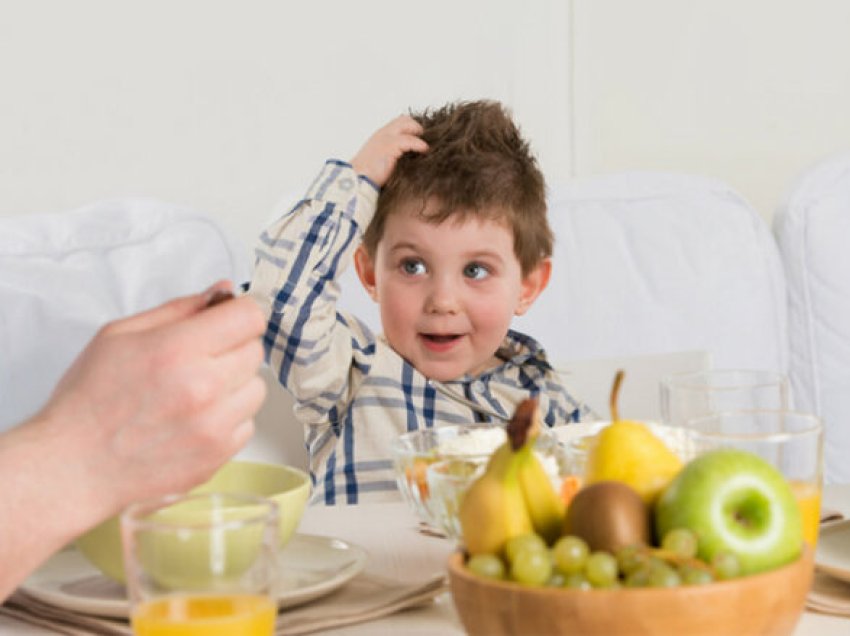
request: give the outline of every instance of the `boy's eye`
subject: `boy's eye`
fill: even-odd
[[[489,269],[482,264],[473,262],[466,265],[463,271],[464,276],[476,280],[480,280],[487,277],[490,273]]]
[[[417,275],[422,274],[426,271],[425,264],[421,260],[413,259],[406,259],[402,262],[401,267],[404,273],[410,275]]]

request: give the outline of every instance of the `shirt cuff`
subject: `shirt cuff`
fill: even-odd
[[[306,199],[325,201],[336,204],[343,210],[347,209],[354,198],[359,200],[353,211],[354,215],[358,222],[365,228],[365,224],[370,220],[376,206],[380,188],[367,177],[356,173],[350,163],[335,159],[331,159],[326,162],[318,176],[306,193]]]
[[[357,180],[356,174],[350,164],[335,160],[328,160],[306,193],[305,198],[309,200],[317,200],[339,202],[349,199],[354,192]]]

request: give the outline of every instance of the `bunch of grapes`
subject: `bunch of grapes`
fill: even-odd
[[[697,585],[733,578],[739,574],[738,559],[732,553],[718,553],[710,564],[697,558],[697,538],[691,530],[674,528],[663,537],[660,547],[637,545],[624,546],[614,552],[592,551],[582,538],[570,535],[562,536],[550,547],[538,534],[530,533],[514,537],[507,542],[503,555],[481,554],[470,556],[466,566],[478,576],[513,581],[524,585],[558,587],[577,589],[614,589],[622,587],[674,587],[682,585]]]

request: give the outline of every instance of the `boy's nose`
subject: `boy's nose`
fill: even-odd
[[[451,281],[441,280],[435,280],[429,289],[426,300],[425,309],[427,313],[455,313],[459,307],[457,291]]]

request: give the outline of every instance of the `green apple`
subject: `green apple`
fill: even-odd
[[[731,449],[717,449],[699,456],[688,463],[661,494],[655,509],[655,531],[659,538],[674,528],[688,528],[697,534],[699,546],[697,556],[709,562],[719,552],[730,552],[738,558],[742,575],[769,570],[794,560],[800,554],[803,542],[800,510],[790,486],[780,472],[765,460],[750,452]]]

